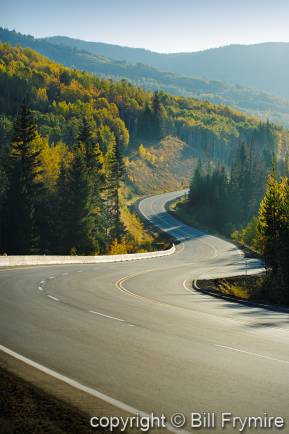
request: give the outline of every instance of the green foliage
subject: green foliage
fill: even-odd
[[[269,279],[267,279],[267,285],[270,283],[276,298],[282,301],[289,303],[289,181],[288,177],[284,177],[278,181],[274,172],[268,178],[266,192],[260,206],[258,220],[258,235],[261,247],[265,260],[265,264],[269,272]]]
[[[120,199],[119,195],[120,185],[124,176],[124,168],[119,142],[114,140],[108,153],[108,169],[106,175],[105,190],[105,201],[107,221],[106,225],[108,237],[111,242],[121,243],[122,240],[125,234],[125,229],[121,219]]]
[[[289,126],[289,101],[283,97],[284,92],[279,93],[282,97],[273,96],[263,91],[240,86],[241,80],[234,80],[238,85],[232,84],[232,75],[228,81],[221,76],[218,82],[215,75],[212,80],[197,78],[214,72],[216,61],[211,69],[206,66],[205,72],[190,73],[184,76],[184,72],[188,65],[187,62],[181,66],[181,75],[177,75],[171,72],[166,72],[170,66],[168,60],[171,56],[153,53],[141,49],[136,57],[138,50],[104,44],[75,40],[70,38],[54,37],[45,39],[38,39],[0,28],[0,41],[34,49],[53,60],[64,64],[68,66],[96,74],[103,77],[119,81],[124,78],[133,84],[151,91],[161,90],[171,94],[197,98],[217,104],[225,104],[272,121]],[[61,77],[61,82],[66,85],[70,84],[72,77],[68,72],[62,72]],[[46,98],[45,89],[39,88],[39,97],[45,103]],[[222,74],[232,70],[232,60],[227,68],[221,68]],[[172,55],[172,64],[182,57],[181,55],[176,56]],[[248,63],[242,61],[242,67],[251,65],[252,57]],[[248,74],[247,78],[255,75],[255,70],[252,74]],[[259,73],[258,76],[258,86],[253,86],[259,89]],[[165,57],[165,66],[162,65],[162,61]],[[148,65],[152,65],[161,70],[156,69]],[[272,74],[268,77],[271,81]],[[240,60],[244,56],[238,56]],[[264,75],[264,68],[261,73]]]
[[[259,129],[255,129],[248,143],[241,143],[237,149],[233,160],[231,164],[230,176],[227,176],[226,171],[223,166],[218,166],[212,169],[209,164],[205,169],[200,161],[195,171],[191,182],[188,205],[192,212],[196,221],[227,235],[234,231],[235,238],[249,237],[249,231],[254,229],[250,225],[244,230],[236,231],[236,229],[248,224],[256,215],[264,191],[266,176],[269,170],[269,158],[270,152],[274,147],[274,142],[272,139],[272,127],[268,124],[264,127],[260,124]],[[260,152],[260,146],[255,144],[263,141],[262,152]]]
[[[10,154],[8,160],[8,187],[6,195],[4,225],[5,230],[4,249],[15,254],[34,253],[38,248],[38,243],[37,220],[36,216],[37,210],[37,201],[40,185],[37,181],[37,177],[39,173],[40,162],[39,157],[40,152],[33,149],[33,143],[37,136],[36,127],[31,112],[24,102],[20,110],[15,123],[14,136],[12,141]]]
[[[19,232],[21,224],[31,227],[26,231],[27,239],[20,250],[26,252],[89,253],[110,251],[112,243],[116,246],[125,242],[127,235],[121,217],[121,207],[119,193],[123,180],[139,191],[153,192],[176,188],[187,182],[189,169],[197,158],[216,163],[210,174],[206,174],[208,184],[212,190],[207,205],[216,212],[215,224],[218,229],[230,222],[226,207],[222,205],[230,192],[230,181],[227,172],[239,148],[239,140],[254,144],[254,153],[247,147],[245,161],[251,162],[251,173],[257,173],[257,165],[251,155],[264,155],[264,162],[277,145],[286,150],[288,136],[283,130],[268,123],[262,123],[241,113],[223,106],[181,97],[174,97],[162,92],[151,93],[135,87],[124,81],[117,83],[56,64],[30,49],[13,48],[8,44],[0,44],[0,160],[3,171],[8,153],[11,164],[13,159],[11,150],[12,126],[21,101],[26,98],[32,110],[34,121],[33,134],[27,130],[22,138],[27,144],[25,151],[33,163],[30,171],[20,183],[20,166],[9,164],[15,170],[1,175],[0,206],[6,196],[10,204],[6,210],[15,214],[9,225]],[[24,195],[21,201],[21,212],[29,207],[21,223],[13,210],[12,189],[20,190],[20,184],[32,192],[24,206]],[[250,209],[257,205],[251,203],[257,189],[252,187]],[[246,179],[247,175],[239,168],[235,170]],[[44,188],[38,193],[38,183],[44,184]],[[124,171],[122,154],[127,167]],[[8,252],[18,250],[9,246]],[[8,176],[8,186],[4,188]]]
[[[239,230],[235,230],[231,235],[232,239],[242,244],[247,246],[252,249],[256,251],[260,251],[259,241],[257,237],[257,228],[258,220],[256,216],[254,216],[244,227]]]
[[[227,207],[229,192],[229,182],[225,170],[223,166],[218,166],[212,170],[210,166],[204,170],[200,161],[194,173],[194,174],[190,188],[188,202],[188,207],[193,211],[195,219],[205,226],[211,227],[220,232],[223,232],[228,222],[228,211]]]
[[[97,216],[94,207],[94,202],[93,191],[86,161],[82,147],[75,148],[73,161],[68,171],[66,189],[67,187],[67,206],[66,211],[68,215],[67,235],[67,239],[70,243],[69,252],[73,247],[78,254],[97,254],[99,251],[99,247],[97,235]]]

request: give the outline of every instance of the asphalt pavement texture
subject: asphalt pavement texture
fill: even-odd
[[[288,419],[284,432],[289,432],[289,315],[218,299],[195,291],[192,286],[193,280],[256,273],[262,271],[262,265],[258,259],[245,259],[241,251],[231,243],[187,226],[166,212],[165,203],[182,195],[184,191],[164,194],[144,199],[139,206],[141,213],[152,223],[178,240],[176,253],[167,257],[129,262],[88,265],[70,265],[44,266],[0,270],[0,342],[2,346],[58,374],[100,394],[117,406],[126,406],[134,411],[158,414],[164,413],[168,418],[176,412],[184,413],[189,420],[191,412],[215,412],[218,416],[222,412],[230,412],[240,417],[270,415]],[[224,432],[219,426],[212,432]],[[189,421],[185,430],[190,432]],[[203,428],[204,433],[213,431]],[[234,432],[228,428],[225,432]]]

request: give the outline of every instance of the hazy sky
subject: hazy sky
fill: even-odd
[[[270,41],[289,41],[289,0],[0,0],[0,25],[27,34],[39,37],[54,35],[64,35],[81,39],[106,42],[135,47],[142,47],[161,52],[170,52],[193,51],[235,43],[252,43]]]

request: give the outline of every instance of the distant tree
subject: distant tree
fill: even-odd
[[[159,93],[158,91],[155,91],[152,98],[152,111],[153,115],[152,120],[152,126],[153,134],[156,138],[160,138],[162,134],[162,106]]]
[[[231,167],[230,188],[231,202],[230,206],[231,210],[231,220],[237,225],[242,225],[247,223],[258,211],[259,204],[264,192],[264,188],[266,177],[268,171],[264,160],[264,156],[260,155],[256,150],[256,143],[252,137],[248,143],[240,143]]]
[[[148,103],[146,103],[144,108],[140,122],[139,132],[138,132],[140,136],[141,136],[145,139],[151,140],[153,135],[153,116],[152,111]]]
[[[189,194],[188,198],[190,203],[194,206],[198,206],[198,205],[203,198],[204,190],[205,176],[202,163],[200,159],[197,164],[196,168],[194,171],[190,185]]]
[[[4,203],[5,193],[7,186],[7,179],[6,172],[4,169],[4,158],[1,154],[0,157],[0,254],[3,250],[4,246],[3,244],[4,240]]]
[[[96,165],[95,150],[96,145],[95,143],[95,139],[93,135],[92,127],[89,121],[86,116],[83,116],[81,120],[80,128],[78,136],[78,145],[82,144],[84,146],[85,154],[86,161],[88,169],[90,169],[94,170]]]
[[[229,188],[228,179],[224,166],[219,165],[211,170],[210,163],[204,171],[203,164],[199,161],[193,175],[190,187],[188,200],[190,209],[196,220],[201,223],[222,232],[226,232],[226,226],[228,223],[228,200]]]
[[[61,163],[59,176],[57,180],[53,203],[55,209],[53,216],[54,225],[53,240],[53,252],[60,254],[67,254],[70,252],[72,240],[71,237],[71,226],[70,228],[71,218],[70,213],[73,202],[71,200],[70,195],[70,191],[68,183],[68,170],[65,166],[63,160]]]

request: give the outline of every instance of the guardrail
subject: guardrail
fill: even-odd
[[[91,264],[100,263],[121,262],[155,258],[157,257],[168,256],[175,253],[176,249],[174,243],[171,248],[166,250],[142,253],[123,254],[113,255],[85,256],[73,256],[43,255],[22,255],[0,256],[0,267],[6,267],[34,265],[49,265],[72,264]]]

